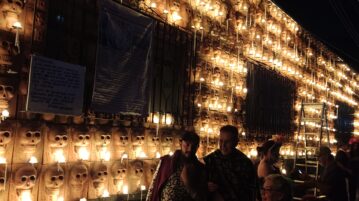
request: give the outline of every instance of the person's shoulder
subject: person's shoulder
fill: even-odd
[[[236,150],[237,154],[237,159],[241,160],[242,163],[245,163],[250,165],[253,166],[253,164],[252,160],[247,157],[244,153],[237,149],[236,148],[237,152]]]
[[[217,153],[219,150],[217,150],[203,157],[204,162],[207,163],[207,161],[212,159],[216,157]]]

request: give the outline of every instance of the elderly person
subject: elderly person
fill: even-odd
[[[220,129],[219,144],[219,149],[208,155],[204,159],[208,173],[208,189],[211,194],[210,196],[213,200],[234,201],[251,201],[255,200],[256,190],[256,175],[254,167],[250,159],[244,154],[236,148],[239,140],[238,135],[238,131],[236,127],[227,124]]]
[[[195,154],[199,146],[199,136],[193,132],[185,132],[181,138],[181,150],[177,150],[172,156],[167,155],[161,158],[160,162],[154,175],[153,180],[148,192],[146,201],[206,201],[207,184],[206,177],[206,172],[203,164],[199,162]]]
[[[291,201],[292,199],[292,186],[290,180],[281,175],[277,174],[272,174],[265,177],[263,186],[261,190],[262,196],[262,201]]]

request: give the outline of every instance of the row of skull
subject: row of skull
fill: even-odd
[[[72,164],[56,164],[48,166],[39,167],[29,164],[24,164],[19,167],[17,167],[10,177],[5,175],[6,173],[4,168],[0,165],[0,193],[4,191],[13,190],[19,198],[25,192],[34,190],[35,187],[42,189],[45,194],[46,200],[51,200],[51,197],[57,196],[61,193],[63,194],[64,190],[68,192],[70,200],[77,200],[82,197],[86,197],[86,195],[80,193],[88,190],[86,189],[93,189],[97,197],[101,196],[104,190],[111,190],[113,194],[123,193],[123,185],[127,185],[129,192],[134,192],[141,189],[141,186],[148,186],[156,169],[158,160],[149,160],[145,161],[135,160],[133,161],[116,161],[111,164],[107,163],[92,163],[92,164],[80,162]]]

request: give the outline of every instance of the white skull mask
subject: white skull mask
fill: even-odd
[[[124,180],[126,177],[127,173],[127,169],[124,164],[120,163],[121,162],[116,162],[112,167],[112,175],[115,180]]]
[[[0,130],[0,147],[3,147],[7,145],[11,140],[12,136],[12,132],[7,130]]]
[[[107,132],[104,132],[100,130],[97,130],[95,133],[95,141],[97,146],[106,146],[110,144],[111,142],[111,133]]]
[[[70,184],[73,186],[83,186],[84,184],[88,179],[88,167],[87,169],[86,165],[79,163],[81,164],[76,164],[71,168],[70,175]]]
[[[88,146],[90,143],[90,137],[89,132],[87,128],[78,129],[75,129],[74,133],[73,131],[72,139],[76,147],[77,146]]]
[[[92,179],[94,183],[105,183],[107,180],[108,171],[107,173],[107,167],[106,165],[101,163],[102,164],[99,164],[95,166],[94,167],[92,173]]]
[[[11,100],[14,96],[14,88],[12,86],[4,85],[0,85],[0,99],[7,100],[7,101]]]
[[[113,136],[115,145],[120,146],[127,146],[129,143],[129,138],[127,130],[124,128],[117,128],[119,129],[115,128],[117,129],[113,131]]]
[[[20,143],[22,146],[29,147],[35,147],[41,140],[41,131],[39,130],[32,130],[22,129],[21,133],[20,134]]]
[[[35,184],[37,177],[37,170],[31,165],[27,165],[18,169],[15,173],[14,181],[15,187],[16,189],[21,190],[25,190],[33,188]]]
[[[58,189],[63,186],[64,182],[64,171],[61,167],[56,165],[57,166],[52,166],[46,170],[44,177],[45,181],[45,187],[49,189]]]
[[[139,161],[135,161],[133,165],[134,176],[138,177],[136,178],[140,178],[142,177],[144,172],[143,167],[143,162]]]
[[[48,139],[50,147],[57,148],[66,147],[68,143],[68,139],[67,132],[65,128],[51,128],[48,135]]]

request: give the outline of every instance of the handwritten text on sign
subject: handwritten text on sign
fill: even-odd
[[[69,115],[81,115],[83,102],[84,83],[85,67],[71,64],[51,59],[39,56],[32,56],[31,65],[29,85],[29,93],[27,103],[27,111],[43,113],[49,113]]]

